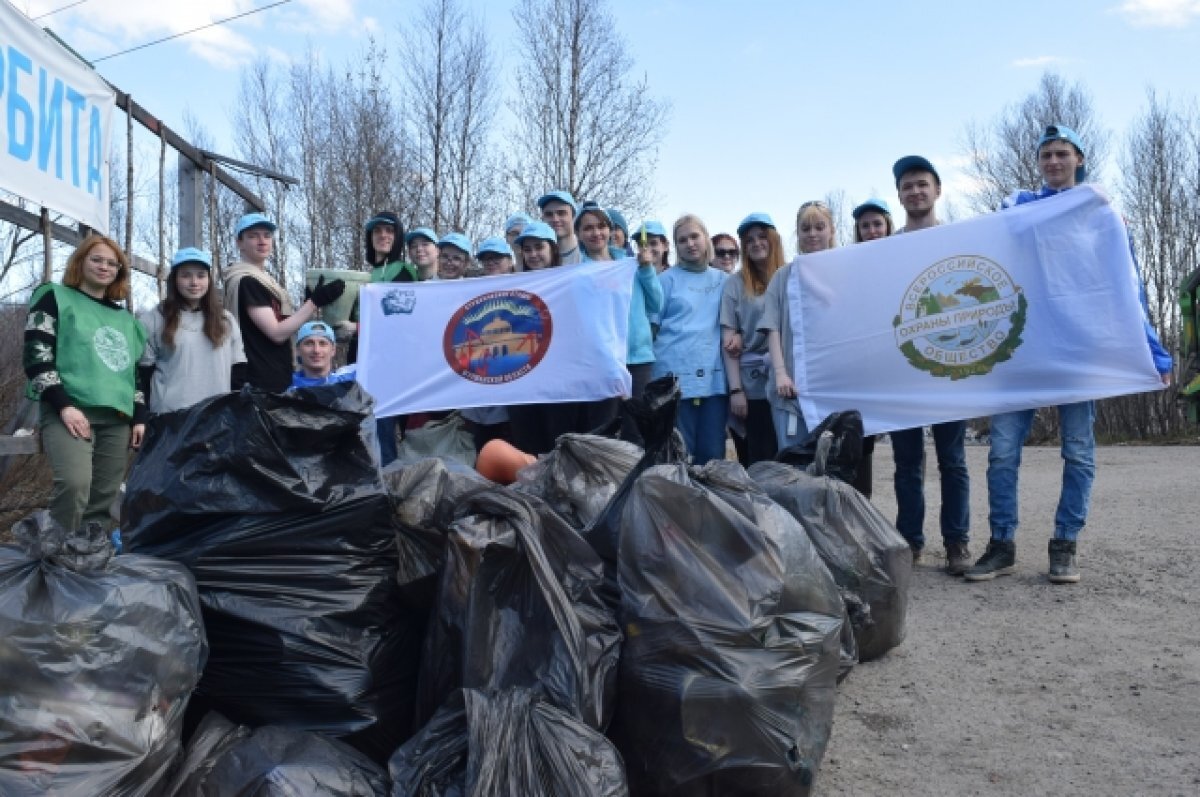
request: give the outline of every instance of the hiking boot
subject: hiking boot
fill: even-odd
[[[944,570],[951,576],[962,576],[971,565],[970,552],[966,542],[947,542],[945,546],[947,563]]]
[[[1081,577],[1076,564],[1076,543],[1072,540],[1050,539],[1049,544],[1049,565],[1048,578],[1051,583],[1062,584],[1079,582]]]
[[[968,581],[982,581],[991,580],[1000,575],[1007,575],[1015,572],[1015,543],[1011,541],[990,540],[983,556],[971,567],[965,570],[963,576]]]

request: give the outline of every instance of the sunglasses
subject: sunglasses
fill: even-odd
[[[739,255],[739,249],[721,249],[719,248],[715,250],[716,257],[735,257]]]

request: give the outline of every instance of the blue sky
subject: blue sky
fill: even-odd
[[[1032,90],[1046,68],[1085,84],[1105,125],[1119,137],[1144,106],[1147,87],[1178,102],[1195,100],[1200,48],[1200,0],[1010,0],[1000,3],[931,0],[876,2],[612,0],[611,7],[639,73],[645,71],[654,94],[670,99],[672,111],[652,181],[659,198],[656,215],[667,224],[686,211],[700,214],[713,232],[732,229],[747,212],[765,210],[787,231],[799,203],[841,189],[850,202],[878,195],[896,204],[889,168],[897,157],[915,152],[929,157],[943,173],[946,199],[962,203],[963,126],[970,120],[985,121]],[[355,58],[372,34],[404,57],[395,23],[416,13],[419,3],[378,0],[295,0],[240,21],[96,64],[100,73],[179,130],[186,109],[203,120],[223,149],[230,150],[227,118],[236,98],[240,67],[261,54],[282,62],[303,51],[309,40],[331,64]],[[274,0],[90,0],[40,20],[91,59],[262,6]],[[506,90],[512,89],[511,3],[467,0],[468,9],[486,22],[499,56]],[[31,16],[68,5],[72,0],[15,0]]]

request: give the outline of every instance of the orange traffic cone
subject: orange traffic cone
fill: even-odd
[[[518,470],[537,461],[536,456],[523,452],[502,439],[493,439],[484,445],[478,455],[476,462],[476,470],[486,478],[499,484],[506,485],[514,483]]]

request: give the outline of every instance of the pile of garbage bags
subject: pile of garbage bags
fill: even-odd
[[[352,382],[275,396],[248,389],[154,418],[127,486],[121,533],[128,554],[116,557],[100,527],[70,534],[34,519],[19,530],[23,548],[0,548],[0,792],[211,797],[310,795],[333,797],[618,797],[811,796],[830,733],[837,685],[859,659],[875,658],[904,639],[908,545],[847,483],[857,463],[854,417],[830,422],[784,463],[760,463],[749,470],[723,460],[693,469],[674,425],[680,391],[671,377],[650,384],[643,399],[625,403],[623,427],[636,426],[643,446],[593,435],[565,435],[509,488],[491,483],[457,457],[411,455],[379,469],[371,398]]]
[[[186,568],[171,562],[135,555],[114,556],[111,540],[99,523],[68,533],[42,512],[13,526],[17,546],[0,546],[0,793],[8,797],[43,795],[105,795],[111,797],[154,795],[179,751],[185,707],[205,663],[207,648],[195,583]]]

